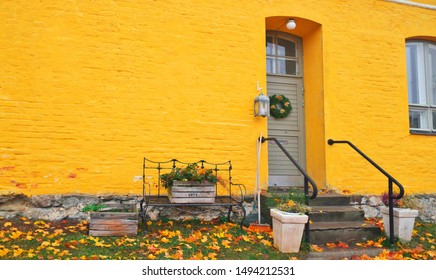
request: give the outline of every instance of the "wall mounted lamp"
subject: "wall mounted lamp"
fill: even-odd
[[[254,116],[258,116],[265,117],[270,115],[270,103],[269,98],[262,93],[263,88],[261,86],[260,88],[260,83],[261,82],[257,81],[257,90],[259,94],[254,100]]]
[[[270,115],[269,111],[270,107],[270,103],[269,98],[261,93],[256,97],[254,101],[254,116],[258,116],[265,117]]]
[[[290,30],[292,30],[296,28],[296,24],[294,20],[294,19],[291,18],[291,20],[290,18],[286,24],[286,28]]]

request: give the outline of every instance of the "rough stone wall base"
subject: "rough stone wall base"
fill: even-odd
[[[82,219],[84,220],[88,218],[88,214],[81,211],[86,205],[104,203],[108,203],[135,204],[139,212],[139,203],[142,198],[141,196],[103,195],[98,196],[94,195],[42,195],[29,197],[21,194],[10,194],[8,195],[0,195],[0,217],[8,219],[18,216],[22,216],[31,219],[38,219],[56,221],[67,219]],[[147,212],[147,219],[153,220],[164,219],[164,218],[181,220],[185,219],[192,218],[208,221],[223,216],[227,217],[228,212],[228,208],[224,207],[187,207],[150,207]],[[244,207],[249,214],[252,207],[252,203],[244,203]],[[241,212],[236,206],[233,210]]]
[[[365,217],[370,218],[380,218],[383,216],[380,212],[380,206],[384,206],[379,196],[374,195],[370,195],[362,196],[357,195],[352,197],[352,204],[360,207],[365,213]],[[426,222],[436,223],[436,194],[414,195],[419,201],[420,206],[419,213],[419,219]]]

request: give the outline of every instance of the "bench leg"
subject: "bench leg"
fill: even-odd
[[[242,218],[240,222],[240,226],[242,230],[243,224],[244,220],[245,222],[246,215],[246,211],[242,204],[240,205],[234,205],[240,207],[242,211],[243,216],[242,217]],[[231,215],[233,208],[233,206],[229,206],[229,209],[227,219],[228,222],[231,222]]]

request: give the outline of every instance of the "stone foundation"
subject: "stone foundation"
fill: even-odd
[[[365,213],[365,217],[370,218],[382,218],[379,207],[383,205],[379,196],[372,195],[368,195],[364,196],[357,195],[352,197],[352,204],[360,207]],[[427,222],[436,223],[436,194],[428,194],[424,195],[414,195],[418,199],[420,204],[419,215],[418,217],[423,221]]]
[[[22,216],[31,219],[38,219],[56,221],[67,219],[88,219],[88,214],[81,211],[86,205],[104,203],[136,204],[139,212],[139,203],[142,198],[141,196],[103,195],[42,195],[29,197],[21,194],[10,194],[8,195],[0,195],[0,217],[8,219],[18,216]],[[193,218],[208,221],[223,216],[227,218],[228,208],[215,206],[211,207],[187,207],[150,207],[147,212],[148,219],[152,220],[165,219],[165,218],[183,220],[181,219]],[[251,211],[252,207],[252,203],[244,203],[244,207],[248,215]],[[238,207],[234,207],[235,212],[242,212]],[[242,214],[238,213],[238,217]]]

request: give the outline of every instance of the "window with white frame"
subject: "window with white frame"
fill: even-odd
[[[407,72],[408,88],[409,110],[409,123],[411,132],[419,132],[436,134],[436,43],[424,41],[407,41],[406,46]]]

